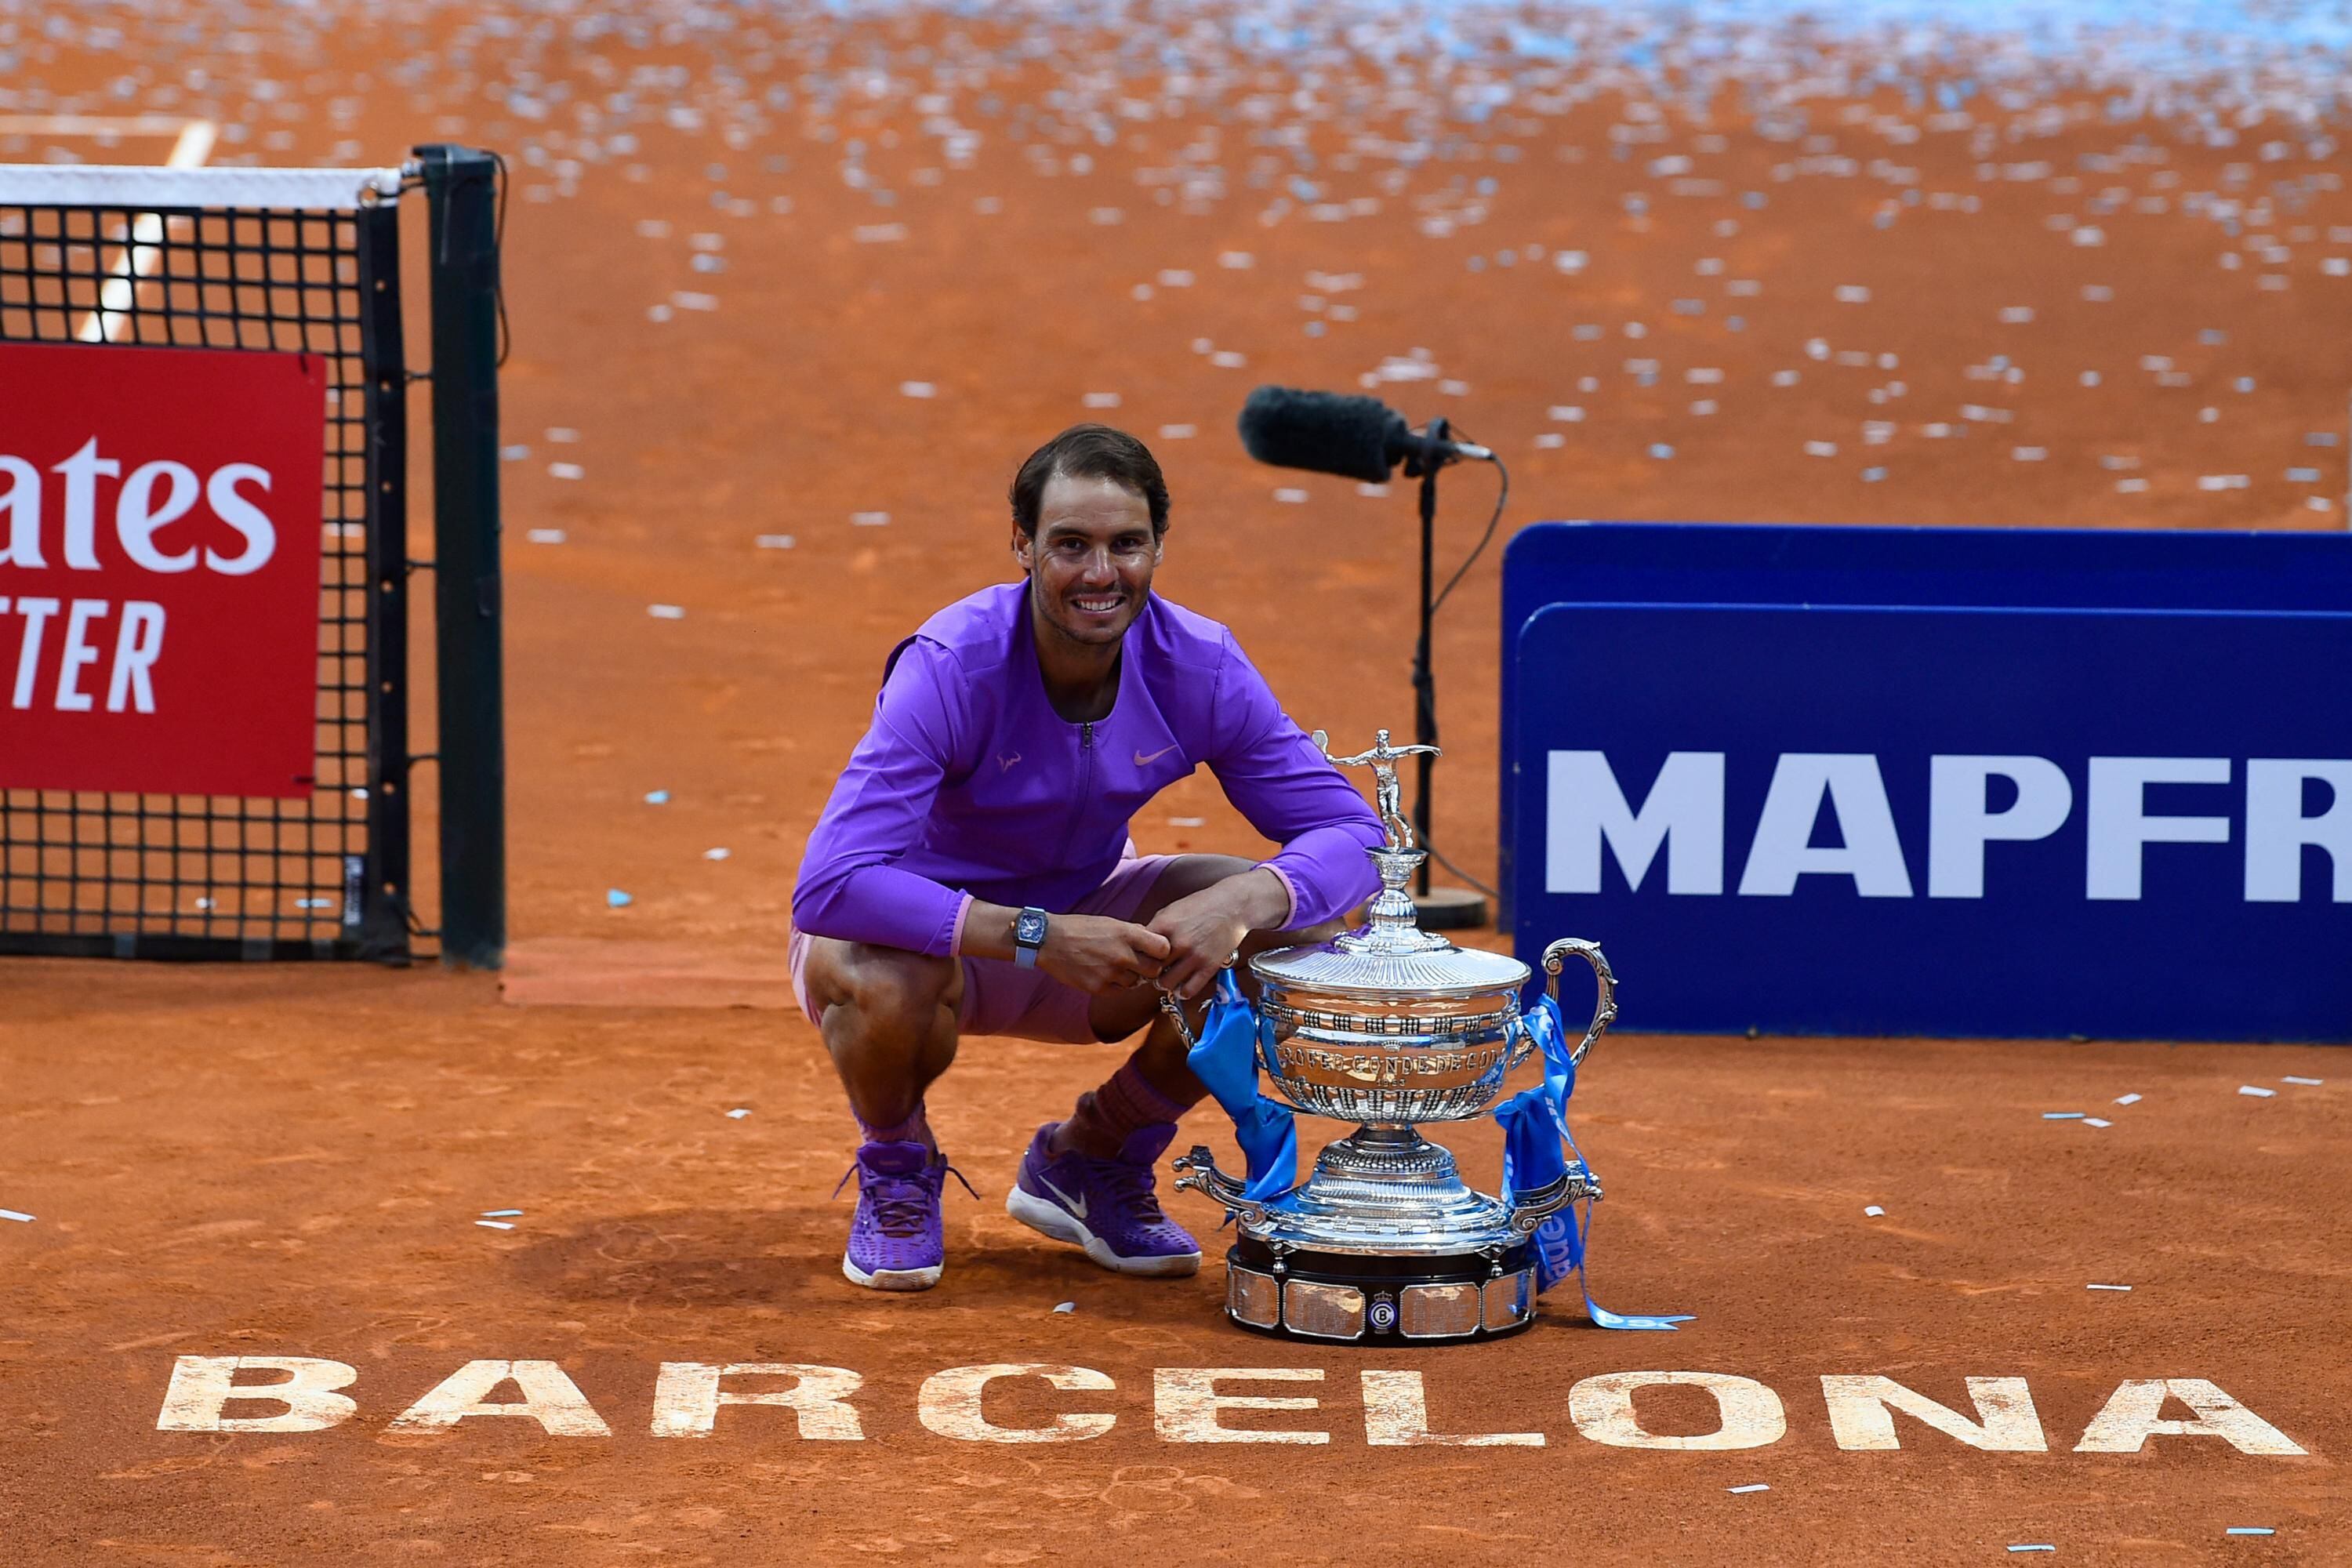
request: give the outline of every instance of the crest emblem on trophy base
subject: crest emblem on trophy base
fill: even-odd
[[[1421,1135],[1422,1124],[1478,1119],[1499,1099],[1507,1071],[1538,1049],[1518,999],[1532,972],[1509,955],[1461,948],[1419,928],[1407,886],[1424,858],[1399,808],[1396,761],[1428,748],[1391,746],[1384,729],[1370,751],[1336,763],[1373,767],[1387,845],[1369,851],[1382,881],[1364,925],[1327,942],[1274,950],[1249,962],[1258,984],[1256,1056],[1279,1097],[1297,1111],[1360,1123],[1354,1132],[1324,1147],[1307,1181],[1285,1195],[1256,1199],[1201,1145],[1175,1162],[1179,1182],[1223,1203],[1235,1219],[1239,1237],[1228,1251],[1227,1312],[1237,1323],[1278,1334],[1328,1341],[1461,1341],[1517,1331],[1535,1319],[1538,1281],[1531,1237],[1549,1215],[1601,1192],[1583,1165],[1507,1203],[1465,1185],[1448,1150]],[[1596,944],[1570,938],[1551,944],[1542,961],[1555,997],[1559,968],[1571,954],[1591,963],[1599,980],[1599,1010],[1570,1060],[1578,1063],[1615,1016],[1614,978]]]

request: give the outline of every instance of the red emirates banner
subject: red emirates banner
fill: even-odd
[[[0,344],[0,787],[291,797],[313,788],[327,365],[314,354],[101,346]]]

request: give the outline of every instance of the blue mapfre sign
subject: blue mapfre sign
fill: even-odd
[[[1627,1023],[1664,1030],[2352,1041],[2352,616],[2311,609],[2151,610],[1970,606],[1570,603],[1538,608],[1519,628],[1510,710],[1513,925],[1523,957],[1564,931],[1601,940],[1627,984]]]

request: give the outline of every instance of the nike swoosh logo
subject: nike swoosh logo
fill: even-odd
[[[1058,1199],[1076,1217],[1082,1220],[1087,1217],[1087,1205],[1083,1197],[1074,1198],[1041,1176],[1037,1179],[1043,1186]]]
[[[1148,755],[1139,749],[1134,753],[1134,762],[1137,766],[1144,766],[1177,749],[1177,744],[1171,744]]]
[[[1000,763],[1000,773],[1009,772],[1010,768],[1024,759],[1022,753],[1014,753],[1008,756],[999,755],[996,760]]]

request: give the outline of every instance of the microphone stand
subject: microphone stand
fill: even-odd
[[[1443,463],[1406,458],[1405,475],[1419,478],[1419,514],[1421,526],[1419,626],[1411,680],[1415,693],[1415,743],[1434,748],[1438,741],[1432,655],[1433,607],[1434,531],[1438,471]],[[1431,887],[1431,857],[1422,859],[1413,895],[1419,925],[1427,930],[1474,929],[1486,924],[1486,899],[1468,889]],[[1424,751],[1416,757],[1416,794],[1412,813],[1414,830],[1423,848],[1429,846],[1433,803],[1433,753]],[[1450,439],[1448,422],[1442,416],[1431,420],[1423,434],[1436,441]]]

